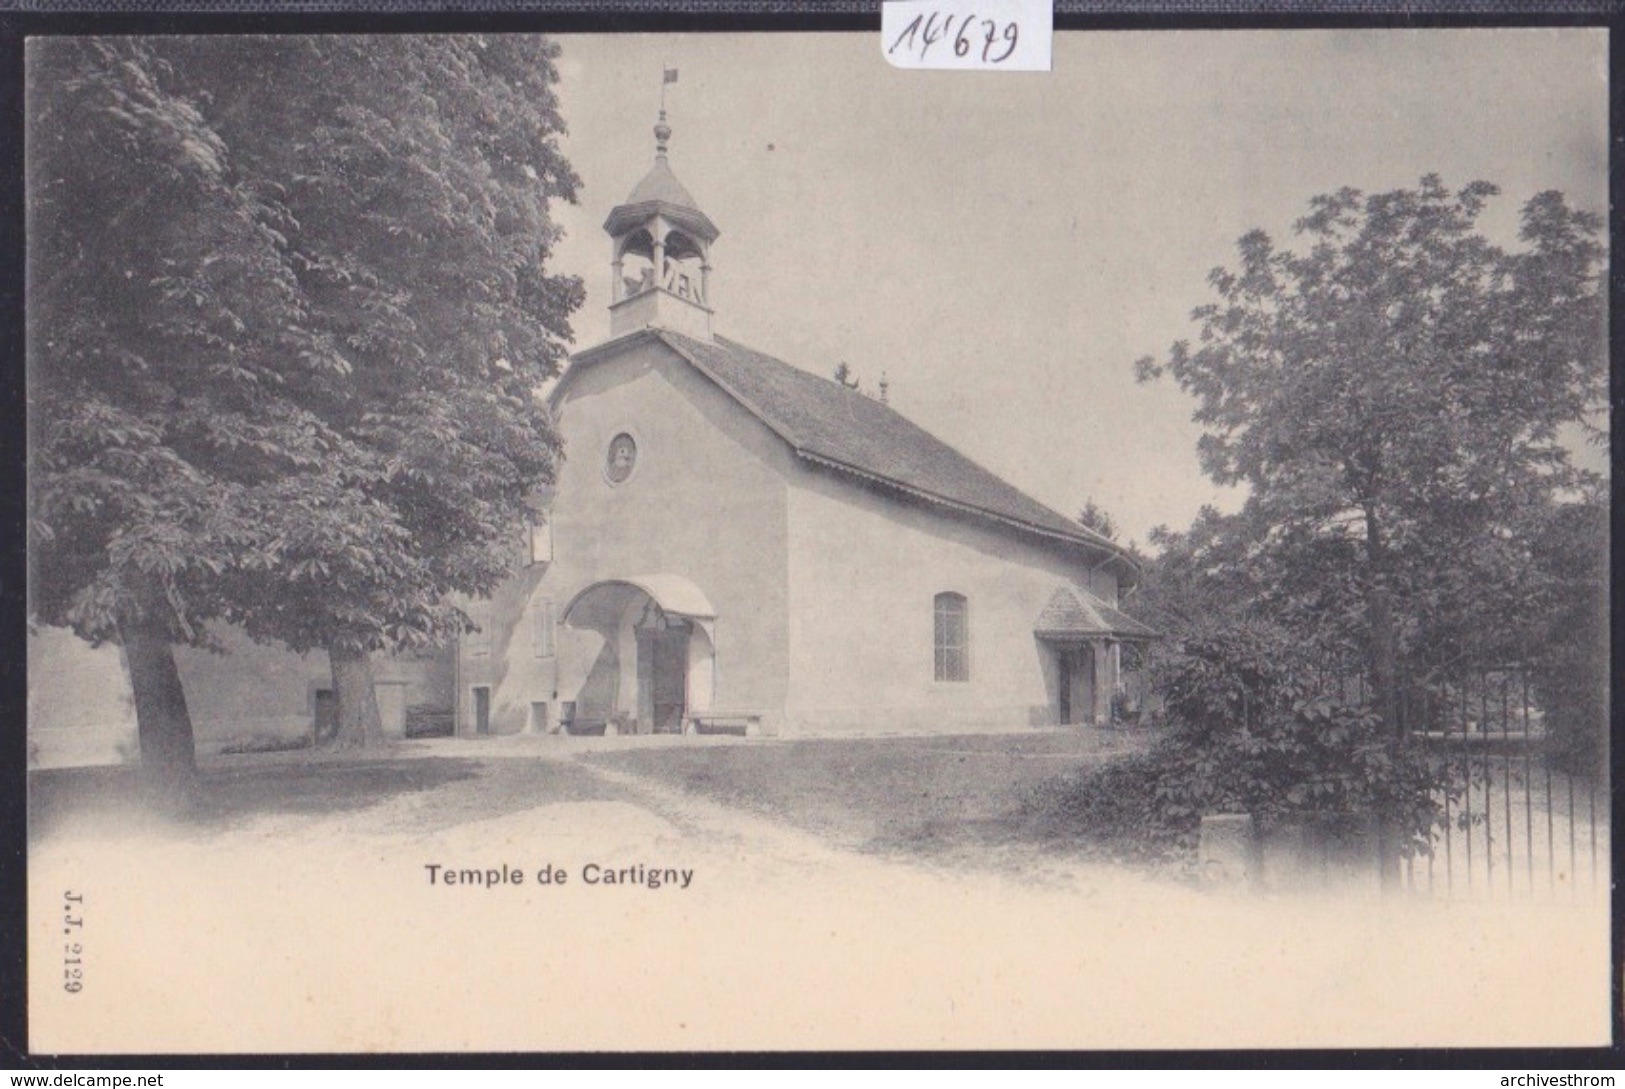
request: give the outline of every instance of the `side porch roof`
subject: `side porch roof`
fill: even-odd
[[[1051,639],[1112,638],[1128,641],[1147,641],[1160,638],[1160,633],[1103,601],[1086,590],[1074,585],[1065,585],[1057,589],[1035,623],[1034,630],[1038,637]]]

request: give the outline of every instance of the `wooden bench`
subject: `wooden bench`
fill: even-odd
[[[561,707],[561,712],[556,733],[563,735],[605,735],[614,717],[587,715],[578,715],[574,701],[564,701]]]
[[[759,735],[764,714],[758,711],[713,711],[692,712],[684,719],[684,733],[732,733],[750,737]]]
[[[714,711],[692,712],[683,717],[682,734],[706,733],[741,734],[748,737],[759,736],[764,716],[764,712],[747,710],[743,711]],[[614,736],[636,732],[636,721],[622,711],[608,715],[578,715],[568,701],[563,709],[556,732],[571,735]]]

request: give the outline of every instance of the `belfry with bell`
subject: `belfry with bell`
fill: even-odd
[[[709,248],[721,233],[673,173],[667,158],[672,131],[667,122],[664,98],[665,86],[677,80],[677,69],[665,69],[659,120],[654,129],[656,152],[654,164],[624,202],[613,208],[603,227],[612,239],[611,337],[650,327],[662,328],[707,341],[712,339],[712,311],[709,304]]]

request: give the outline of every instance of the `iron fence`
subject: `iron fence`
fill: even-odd
[[[1406,859],[1403,878],[1411,892],[1426,896],[1524,899],[1571,897],[1607,887],[1610,855],[1606,760],[1593,768],[1578,768],[1564,762],[1558,743],[1532,693],[1530,673],[1519,666],[1489,670],[1406,697],[1402,711],[1410,739],[1427,747],[1447,782],[1438,799],[1442,811],[1427,849]]]

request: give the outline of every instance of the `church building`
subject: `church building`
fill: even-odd
[[[457,733],[742,731],[789,736],[856,732],[947,732],[1106,721],[1120,681],[1121,647],[1155,634],[1117,608],[1139,571],[1126,550],[1026,495],[872,397],[725,337],[711,303],[712,253],[721,231],[674,175],[668,159],[669,128],[661,112],[653,167],[605,221],[613,280],[610,339],[576,354],[549,397],[567,452],[555,489],[531,533],[529,563],[489,601],[472,607],[482,630],[456,648]]]
[[[1120,682],[1122,645],[1155,636],[1116,606],[1139,572],[1126,550],[1026,495],[874,398],[720,335],[710,303],[712,249],[721,232],[671,171],[663,111],[652,169],[606,220],[613,280],[610,339],[576,354],[549,396],[566,454],[556,485],[528,533],[526,561],[491,600],[465,604],[480,629],[445,652],[375,657],[375,684],[384,732],[390,736],[720,731],[782,735],[993,730],[1108,721]],[[178,648],[176,656],[201,751],[221,752],[304,744],[334,728],[331,670],[325,654],[296,655],[228,628],[216,633],[228,654]],[[135,714],[117,647],[91,648],[63,630],[30,635],[30,766],[118,762],[135,757]]]

